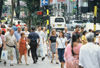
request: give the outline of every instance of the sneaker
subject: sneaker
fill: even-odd
[[[18,64],[21,62],[17,61],[17,65]]]
[[[51,63],[53,63],[53,60],[51,60]]]
[[[57,61],[56,64],[59,64]]]
[[[36,61],[34,61],[33,64],[36,64]]]
[[[10,64],[10,66],[15,66],[12,64]]]
[[[42,62],[45,58],[44,56],[42,59]]]
[[[6,64],[6,60],[4,63],[4,66],[6,66],[7,62]]]
[[[0,60],[0,64],[2,62],[1,58]]]

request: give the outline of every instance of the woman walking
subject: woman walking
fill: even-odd
[[[21,33],[21,38],[19,42],[19,52],[20,56],[19,60],[20,64],[21,62],[22,55],[24,55],[26,65],[28,65],[27,62],[27,52],[26,43],[25,34],[23,33]]]
[[[81,37],[77,34],[73,34],[72,39],[72,43],[67,45],[67,46],[65,50],[64,56],[66,65],[66,68],[79,68],[79,64],[78,66],[79,62],[79,52],[82,45],[83,44],[79,43],[80,39],[78,38]]]
[[[82,40],[82,44],[85,45],[87,42],[86,35],[87,31],[84,31],[81,39]]]
[[[52,58],[51,63],[53,63],[55,53],[56,55],[56,64],[58,64],[58,56],[56,52],[56,39],[57,37],[55,28],[54,30],[53,28],[52,33],[50,37],[49,43],[49,47],[52,53]]]
[[[56,43],[56,47],[58,52],[59,60],[61,64],[61,68],[64,68],[65,61],[64,58],[64,54],[65,48],[67,44],[67,42],[68,42],[66,37],[64,37],[64,35],[63,31],[60,31],[59,33],[59,37],[57,37]]]

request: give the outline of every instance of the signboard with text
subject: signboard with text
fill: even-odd
[[[41,6],[43,6],[48,5],[48,1],[50,0],[41,0]]]

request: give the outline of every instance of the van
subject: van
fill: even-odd
[[[52,29],[61,30],[63,30],[66,25],[66,22],[64,17],[50,17],[50,25]]]

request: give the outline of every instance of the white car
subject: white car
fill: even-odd
[[[66,22],[64,17],[58,17],[60,16],[56,17],[50,17],[50,25],[52,29],[59,29],[57,30],[61,29],[64,29],[65,25],[66,27]]]
[[[77,20],[70,20],[66,25],[69,31],[70,30],[74,30],[76,26],[83,27],[85,27],[85,23],[84,25],[83,21]]]

